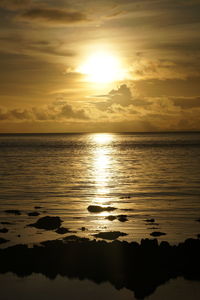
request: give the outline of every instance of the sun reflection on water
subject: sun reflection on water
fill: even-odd
[[[102,145],[109,144],[113,141],[114,137],[113,134],[107,133],[96,133],[98,134],[94,134],[92,137],[92,141],[96,142],[98,145]]]
[[[114,137],[112,134],[96,134],[92,136],[92,141],[96,142],[95,143],[95,146],[93,150],[93,170],[95,185],[95,197],[94,202],[99,205],[101,205],[106,204],[106,203],[109,199],[110,187],[111,179],[113,171],[112,167],[113,161],[113,149],[111,145],[113,141]]]

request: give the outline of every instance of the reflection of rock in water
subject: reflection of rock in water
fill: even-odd
[[[199,257],[200,249],[200,240],[196,239],[189,239],[177,246],[172,246],[167,242],[162,242],[158,246],[158,241],[146,239],[141,241],[141,244],[115,241],[111,243],[107,243],[104,241],[90,241],[85,238],[73,236],[68,239],[43,242],[41,246],[34,246],[32,249],[25,245],[19,245],[0,250],[0,273],[11,271],[20,276],[24,276],[29,275],[34,272],[43,274],[50,278],[55,278],[58,274],[69,277],[93,280],[98,283],[108,281],[119,289],[124,287],[134,291],[136,298],[142,299],[154,292],[157,287],[170,279],[179,276],[183,276],[188,279],[200,280],[200,261]]]

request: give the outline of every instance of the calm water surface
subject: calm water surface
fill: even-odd
[[[39,217],[30,217],[26,214],[35,210],[33,206],[41,206],[40,217],[47,215],[54,216],[60,216],[64,222],[63,226],[69,228],[80,236],[86,236],[90,238],[99,231],[109,231],[118,230],[129,234],[123,240],[135,240],[139,242],[141,238],[150,237],[151,231],[161,231],[167,234],[158,240],[167,240],[172,243],[176,243],[197,235],[200,231],[200,223],[196,222],[200,215],[200,133],[168,133],[163,134],[70,134],[0,135],[0,222],[7,221],[14,223],[14,225],[5,225],[9,232],[0,236],[12,240],[7,245],[24,242],[28,243],[60,237],[56,232],[43,231],[28,227],[25,225],[35,222]],[[96,214],[88,212],[87,207],[91,205],[112,206],[118,209],[113,212]],[[127,222],[111,221],[104,218],[110,214],[114,215],[125,214],[129,217]],[[8,209],[18,209],[22,212],[20,216],[11,215],[3,212]],[[157,225],[151,225],[144,221],[148,218],[154,218]],[[85,232],[80,231],[82,226],[87,227]]]
[[[132,291],[124,288],[119,290],[115,289],[110,283],[106,283],[96,284],[92,281],[86,280],[69,279],[64,277],[58,276],[53,280],[47,279],[44,275],[38,274],[33,274],[30,276],[24,278],[20,278],[13,274],[8,273],[4,275],[0,275],[1,291],[1,300],[28,300],[26,299],[34,300],[42,300],[47,299],[52,300],[56,299],[63,300],[69,299],[80,300],[92,299],[101,300],[103,299],[108,300],[112,299],[119,300],[135,300],[137,299]],[[182,278],[175,279],[171,280],[164,285],[159,286],[153,294],[145,298],[147,300],[175,300],[179,299],[184,300],[199,300],[200,288],[199,282],[185,280]]]

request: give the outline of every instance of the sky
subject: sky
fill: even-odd
[[[114,132],[171,131],[200,130],[200,41],[199,37],[200,27],[199,13],[200,9],[200,0],[69,0],[0,0],[0,133],[59,132]]]

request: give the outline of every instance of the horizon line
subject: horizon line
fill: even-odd
[[[200,130],[173,130],[169,131],[115,131],[117,132],[113,131],[84,131],[80,132],[76,131],[62,132],[0,132],[0,135],[27,135],[52,134],[151,134],[149,133],[153,134],[178,133],[200,133]]]

